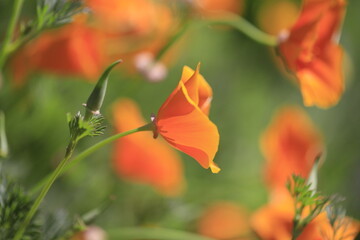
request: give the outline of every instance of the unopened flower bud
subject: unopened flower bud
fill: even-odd
[[[89,97],[85,105],[86,109],[85,117],[84,118],[85,120],[89,120],[92,116],[96,114],[100,114],[100,109],[102,105],[106,92],[107,87],[108,77],[110,73],[114,66],[121,62],[121,60],[117,60],[108,67],[101,76],[92,92]]]

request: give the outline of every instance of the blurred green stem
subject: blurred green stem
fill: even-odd
[[[66,152],[65,156],[54,171],[50,176],[45,185],[42,189],[39,195],[36,199],[34,203],[27,214],[23,223],[20,227],[16,234],[14,238],[14,240],[20,240],[22,237],[28,225],[39,207],[41,203],[58,176],[59,176],[70,159],[75,148],[77,143],[77,140],[71,140],[66,150]]]
[[[274,47],[277,46],[278,42],[277,37],[268,34],[260,30],[250,23],[243,18],[237,15],[229,14],[228,16],[222,19],[211,19],[203,21],[203,24],[210,25],[221,25],[230,26],[241,32],[253,40],[261,44]]]
[[[215,239],[182,231],[169,229],[159,228],[132,227],[130,228],[120,228],[107,231],[110,240],[124,239],[131,240],[142,239],[146,240],[147,239],[170,240],[184,240],[182,239],[191,240],[213,240]]]
[[[4,40],[3,39],[2,47],[0,51],[0,70],[1,72],[7,60],[9,53],[9,46],[10,46],[13,39],[12,39],[14,35],[15,29],[22,7],[24,0],[14,0],[13,10],[12,13],[8,28],[7,29]]]
[[[143,131],[153,130],[153,124],[152,122],[141,127],[117,134],[106,139],[90,147],[80,154],[75,158],[68,164],[67,164],[71,157],[77,143],[77,140],[70,142],[67,148],[66,153],[64,158],[57,167],[54,172],[43,180],[31,190],[31,193],[35,193],[39,188],[43,187],[39,195],[36,199],[34,203],[28,213],[23,223],[15,236],[14,240],[20,240],[23,235],[25,230],[27,226],[30,222],[41,203],[54,182],[63,172],[69,169],[75,164],[89,155],[98,149],[120,138],[136,132]]]
[[[193,24],[197,27],[202,27],[212,25],[221,25],[228,26],[232,27],[241,32],[253,40],[261,44],[274,47],[277,46],[278,42],[277,38],[262,31],[257,28],[240,16],[233,14],[228,13],[225,17],[213,19],[195,20]],[[155,61],[159,61],[166,53],[184,34],[189,29],[190,23],[186,22],[169,40],[159,51],[155,57]]]
[[[169,40],[159,51],[155,57],[156,62],[157,61],[161,60],[161,59],[168,50],[182,37],[187,30],[190,24],[188,23],[190,22],[185,22],[179,30],[179,31],[174,34]]]
[[[83,159],[90,155],[97,150],[110,143],[120,138],[137,132],[144,131],[148,131],[153,129],[153,123],[148,124],[141,127],[124,132],[114,135],[103,140],[90,147],[72,159],[72,161],[67,165],[65,167],[63,172],[64,172],[71,168]],[[49,181],[51,175],[48,175],[30,190],[30,194],[32,195],[39,191],[44,185],[45,183]]]

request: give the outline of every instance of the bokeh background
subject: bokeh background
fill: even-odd
[[[102,112],[108,122],[105,136],[84,139],[80,142],[75,154],[113,133],[111,105],[120,97],[133,98],[140,106],[145,118],[150,119],[151,113],[155,113],[178,82],[184,65],[194,68],[201,61],[201,72],[213,89],[214,93],[210,118],[218,126],[221,138],[219,150],[215,160],[223,170],[217,175],[200,167],[196,161],[182,154],[187,190],[179,197],[165,197],[146,184],[137,184],[119,177],[114,171],[112,162],[113,144],[101,149],[73,168],[56,182],[42,206],[42,210],[51,212],[65,209],[74,215],[84,213],[102,203],[112,195],[115,199],[106,211],[98,217],[96,224],[106,229],[122,226],[150,225],[189,230],[195,230],[194,223],[208,205],[216,201],[231,201],[239,203],[251,212],[267,202],[267,193],[264,182],[263,171],[265,161],[259,146],[259,140],[276,110],[285,105],[300,106],[309,116],[322,134],[327,149],[326,159],[319,172],[319,190],[327,194],[337,193],[345,197],[344,205],[350,216],[360,219],[360,84],[357,78],[360,74],[360,32],[358,28],[360,4],[359,0],[349,0],[340,42],[345,50],[346,89],[339,103],[335,106],[326,110],[313,107],[304,108],[301,94],[295,82],[290,80],[274,60],[274,53],[272,49],[255,42],[240,32],[227,27],[206,27],[190,29],[173,48],[178,49],[168,69],[168,76],[162,81],[153,83],[146,80],[142,75],[124,70],[125,66],[120,65],[112,72]],[[6,173],[29,189],[51,171],[62,157],[69,136],[65,114],[80,111],[95,83],[75,77],[53,75],[39,72],[30,76],[22,87],[13,87],[10,73],[6,71],[0,91],[0,107],[6,114],[6,128],[10,149],[9,159],[4,162]],[[272,15],[267,19],[263,19],[265,8],[284,0],[252,0],[246,2],[241,14],[250,22],[267,32],[266,23],[276,20],[282,13]],[[8,19],[12,1],[0,1],[0,36],[3,36]],[[29,19],[34,15],[35,1],[26,1],[22,19]],[[290,1],[299,7],[300,1]]]

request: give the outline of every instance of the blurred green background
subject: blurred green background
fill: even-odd
[[[264,162],[259,146],[259,138],[278,108],[285,105],[300,105],[309,115],[323,136],[327,149],[326,160],[319,173],[319,189],[326,194],[338,193],[346,198],[344,204],[350,216],[360,219],[360,82],[356,79],[360,74],[360,33],[358,25],[360,21],[360,0],[349,0],[347,13],[343,27],[341,42],[348,56],[347,66],[351,68],[346,80],[346,90],[338,105],[327,110],[303,107],[301,94],[297,86],[281,74],[273,60],[270,49],[251,40],[241,33],[230,29],[203,28],[188,32],[180,54],[171,67],[167,79],[158,83],[150,83],[138,76],[128,74],[119,67],[111,74],[108,91],[102,112],[108,121],[105,136],[83,139],[75,152],[79,152],[113,132],[111,125],[111,105],[116,99],[127,96],[134,99],[140,105],[145,118],[149,119],[151,113],[155,113],[178,82],[184,65],[194,68],[201,61],[201,72],[213,88],[214,94],[210,118],[218,126],[221,138],[219,150],[215,160],[223,170],[217,175],[200,167],[197,162],[182,154],[187,188],[183,196],[175,198],[164,198],[148,186],[135,184],[118,178],[111,166],[112,146],[101,149],[69,171],[55,183],[42,207],[43,211],[53,212],[59,209],[67,209],[73,214],[82,214],[97,206],[110,196],[116,196],[116,200],[97,220],[98,225],[106,228],[144,224],[159,225],[167,227],[194,229],[192,224],[205,206],[216,200],[231,200],[241,204],[253,211],[268,201],[262,173]],[[0,90],[0,107],[6,114],[6,129],[11,152],[9,158],[4,162],[6,173],[29,189],[53,169],[62,157],[69,136],[65,114],[80,111],[94,85],[80,79],[52,76],[38,73],[21,88],[10,88],[6,74],[4,78],[5,83]],[[257,24],[256,13],[265,0],[247,1],[245,16],[252,23]],[[3,36],[9,15],[9,9],[12,1],[0,1],[0,36]],[[34,12],[34,2],[26,1],[24,16],[30,18]]]

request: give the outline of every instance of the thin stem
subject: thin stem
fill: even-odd
[[[38,184],[32,192],[36,192],[39,188],[43,187],[39,195],[36,199],[34,203],[26,216],[24,221],[15,236],[14,240],[20,240],[24,233],[27,227],[40,205],[44,198],[55,181],[64,171],[70,168],[75,164],[98,149],[107,144],[117,139],[136,132],[149,130],[153,130],[153,123],[149,123],[141,127],[117,134],[106,139],[92,146],[77,156],[71,163],[67,164],[71,157],[77,143],[77,140],[70,142],[67,148],[66,153],[64,158],[50,176],[46,178]]]
[[[148,131],[153,129],[153,123],[149,123],[141,127],[124,132],[114,135],[103,140],[90,147],[72,159],[73,160],[66,165],[62,174],[71,168],[83,159],[85,158],[97,150],[110,143],[120,138],[137,132],[144,131]],[[39,191],[44,184],[50,179],[51,175],[48,175],[42,180],[34,187],[30,190],[30,194],[32,195]]]
[[[39,195],[36,199],[34,203],[27,214],[23,223],[20,227],[16,234],[14,238],[14,240],[20,240],[22,237],[28,225],[39,207],[41,203],[58,176],[59,176],[68,162],[76,145],[76,142],[71,141],[68,147],[67,148],[66,153],[64,158],[59,164],[52,174],[50,176],[46,184],[41,191]]]
[[[0,69],[1,71],[7,59],[8,53],[8,46],[11,44],[15,29],[22,7],[24,0],[14,0],[14,5],[11,17],[3,43],[2,42],[2,47],[0,53]]]
[[[240,31],[256,42],[269,46],[275,46],[279,43],[276,37],[272,35],[270,35],[260,30],[247,21],[243,18],[237,15],[229,14],[228,17],[221,19],[211,19],[205,20],[204,19],[203,24],[212,25],[227,25],[232,27]]]
[[[195,26],[200,27],[211,25],[223,25],[230,26],[243,33],[255,41],[261,44],[269,46],[278,46],[278,39],[274,36],[266,33],[262,31],[257,28],[240,16],[233,14],[228,13],[225,18],[219,19],[215,19],[195,20]],[[189,28],[190,24],[189,22],[186,22],[179,30],[178,32],[174,34],[158,53],[155,57],[155,60],[159,61],[165,54],[184,34]]]
[[[187,30],[189,26],[189,23],[187,22],[183,24],[183,25],[178,32],[174,34],[166,44],[160,50],[155,57],[156,62],[157,61],[161,60],[161,59],[170,48],[182,37]]]

